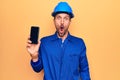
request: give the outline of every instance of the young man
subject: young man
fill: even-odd
[[[43,68],[44,70],[44,80],[90,80],[89,69],[88,63],[86,55],[86,47],[83,40],[80,38],[75,37],[70,34],[68,30],[69,26],[71,22],[71,18],[75,17],[74,16],[71,8],[67,2],[60,2],[55,8],[52,14],[52,15],[54,18],[54,23],[56,30],[55,34],[42,38],[41,41],[38,42],[38,44],[31,44],[31,41],[28,39],[27,49],[31,56],[31,65],[33,69],[36,72],[40,72]]]

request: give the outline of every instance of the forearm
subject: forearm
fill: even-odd
[[[80,70],[80,74],[81,80],[92,80],[90,79],[89,66],[86,53],[86,47],[84,43],[84,41],[81,49],[80,62],[80,66],[79,64]]]
[[[81,80],[91,80],[89,70],[88,66],[87,68],[81,71],[80,70],[80,74]]]
[[[88,57],[84,56],[81,61],[80,74],[81,80],[91,80],[90,77],[89,67],[88,63],[87,58]]]

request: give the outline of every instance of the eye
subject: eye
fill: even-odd
[[[65,21],[69,20],[69,17],[65,17],[64,20],[67,20]]]
[[[62,18],[59,16],[57,16],[56,19],[60,20]]]

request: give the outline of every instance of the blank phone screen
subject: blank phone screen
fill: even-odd
[[[37,44],[38,42],[39,31],[39,27],[37,26],[31,26],[30,39],[32,42],[32,44]]]

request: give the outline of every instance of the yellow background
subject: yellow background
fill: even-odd
[[[40,34],[39,38],[52,34],[56,31],[55,30],[53,22],[53,17],[51,17],[51,13],[53,10],[55,6],[60,0],[0,0],[0,80],[42,80],[43,72],[39,73],[35,73],[32,69],[30,65],[30,57],[27,51],[26,50],[26,42],[30,32],[30,26],[35,25],[40,26]],[[92,80],[120,80],[120,1],[118,0],[67,0],[72,7],[75,15],[76,16],[72,20],[69,31],[74,35],[78,37],[82,37],[86,43],[88,60],[89,60],[90,72]]]

